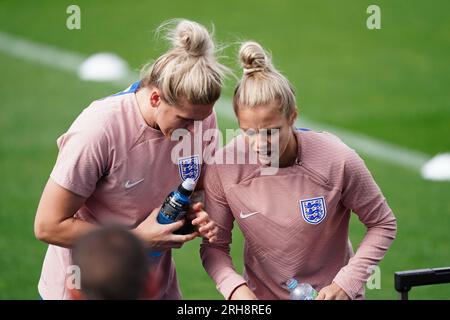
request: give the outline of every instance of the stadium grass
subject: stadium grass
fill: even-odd
[[[164,50],[164,46],[156,43],[151,32],[162,20],[175,17],[186,17],[207,24],[214,22],[218,41],[229,42],[245,39],[256,39],[272,51],[276,65],[289,77],[297,89],[301,114],[318,121],[338,126],[432,155],[450,150],[450,114],[448,86],[450,74],[448,30],[450,22],[446,17],[450,4],[445,1],[434,1],[432,6],[422,1],[377,1],[382,10],[382,30],[370,31],[365,28],[367,1],[344,1],[339,5],[332,1],[279,1],[268,1],[263,5],[258,1],[239,2],[235,1],[220,2],[200,1],[195,5],[182,1],[172,1],[150,6],[140,2],[78,1],[82,11],[82,30],[69,32],[65,27],[67,1],[22,2],[4,1],[0,4],[0,30],[30,39],[88,55],[100,51],[111,51],[120,54],[135,69]],[[34,299],[38,297],[36,287],[46,246],[33,238],[33,220],[39,198],[56,157],[56,139],[91,101],[118,91],[113,85],[82,82],[75,75],[16,59],[0,54],[1,75],[0,80],[1,113],[0,122],[0,169],[2,180],[0,191],[0,299]],[[381,265],[381,290],[367,290],[367,299],[397,299],[393,286],[393,273],[398,270],[448,266],[450,262],[450,199],[450,184],[422,180],[417,172],[366,158],[367,163],[398,219],[398,236]],[[201,267],[197,240],[174,252],[184,299],[221,299],[214,285]],[[413,289],[411,299],[448,299],[450,295],[449,285]],[[242,270],[242,235],[235,229],[232,254],[238,270]],[[351,238],[356,249],[365,229],[354,217],[351,222]],[[227,63],[235,66],[236,47],[224,50]],[[231,78],[223,95],[230,96],[234,82]],[[233,125],[219,119],[222,128]]]

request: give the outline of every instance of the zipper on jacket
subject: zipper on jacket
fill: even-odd
[[[298,166],[300,166],[306,171],[313,177],[326,184],[330,183],[329,182],[329,180],[325,177],[316,171],[304,165],[304,163],[302,163],[302,161],[297,160],[296,162]]]

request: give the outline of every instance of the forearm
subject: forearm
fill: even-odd
[[[219,246],[202,243],[200,251],[201,257],[204,268],[216,284],[218,289],[226,299],[229,299],[236,288],[246,283],[243,277],[237,273],[228,250]]]
[[[358,156],[356,152],[352,151],[347,153],[344,169],[342,196],[342,202],[345,207],[353,211],[367,228],[367,232],[356,253],[350,260],[347,265],[339,271],[334,280],[347,294],[350,298],[354,299],[361,290],[372,273],[372,268],[378,264],[385,254],[395,237],[397,228],[396,220],[394,215],[381,191],[370,172],[365,165],[364,161]]]
[[[68,218],[59,222],[49,223],[41,223],[35,226],[35,233],[37,238],[42,241],[46,243],[68,248],[72,247],[73,243],[82,235],[98,227],[93,224],[87,222],[76,218]]]
[[[386,252],[395,238],[397,227],[395,218],[392,213],[375,226],[368,226],[367,232],[365,236],[353,258],[351,258],[347,265],[340,270],[334,279],[334,282],[338,284],[345,291],[349,297],[353,299],[365,284],[368,279],[371,275],[373,271],[373,267],[377,265],[383,258]]]

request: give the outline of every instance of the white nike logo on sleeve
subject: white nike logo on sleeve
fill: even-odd
[[[133,182],[129,180],[126,181],[124,185],[125,188],[127,189],[131,188],[135,186],[144,180],[144,178],[143,178],[139,180],[138,180],[134,182]]]
[[[244,219],[259,213],[259,211],[257,211],[250,213],[244,214],[241,210],[240,214],[240,218]]]

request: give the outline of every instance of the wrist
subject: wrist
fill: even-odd
[[[241,289],[242,291],[242,287],[247,285],[244,283],[237,286],[237,287],[233,289],[229,297],[229,300],[233,300],[235,297],[237,292],[238,294]]]
[[[142,232],[138,225],[137,227],[134,228],[129,231],[141,241],[145,244],[146,244],[146,242],[142,234]]]
[[[251,289],[250,291],[250,289],[246,283],[244,284],[242,284],[237,287],[230,296],[230,300],[255,300],[257,299],[255,295]]]

